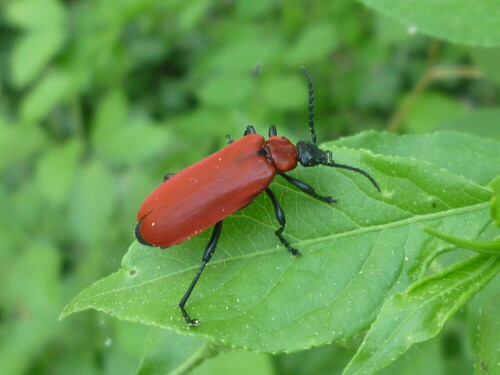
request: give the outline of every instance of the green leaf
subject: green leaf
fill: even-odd
[[[306,100],[306,93],[304,89],[304,85],[303,78],[296,75],[275,75],[267,78],[262,87],[262,95],[265,101],[268,105],[281,110],[286,110],[299,108]]]
[[[44,117],[59,104],[67,100],[69,95],[74,91],[74,85],[73,78],[66,72],[57,70],[53,70],[44,75],[40,81],[31,89],[22,102],[20,111],[21,119],[28,123],[38,121]]]
[[[287,225],[284,235],[305,255],[298,259],[292,258],[280,245],[274,234],[277,225],[267,196],[261,196],[249,206],[226,220],[216,254],[204,273],[187,305],[189,313],[201,321],[200,327],[189,329],[176,306],[198,268],[208,233],[169,249],[153,248],[134,243],[130,248],[119,271],[99,281],[82,292],[69,303],[61,316],[89,308],[101,310],[120,318],[191,333],[231,346],[245,347],[260,352],[294,351],[348,338],[368,328],[386,298],[403,290],[423,273],[422,266],[435,256],[436,250],[420,227],[424,225],[436,226],[441,223],[451,235],[478,236],[490,218],[488,203],[492,192],[468,180],[426,163],[343,148],[329,147],[339,162],[353,165],[371,172],[383,189],[379,194],[366,178],[350,171],[319,168],[300,169],[295,175],[316,187],[319,193],[332,194],[339,199],[337,205],[329,205],[311,198],[277,179],[273,187],[287,215]]]
[[[31,82],[42,70],[59,50],[66,36],[63,30],[48,30],[40,32],[32,32],[28,33],[21,38],[15,46],[10,56],[11,78],[15,86],[22,88]]]
[[[218,353],[206,339],[183,335],[168,330],[156,328],[151,334],[149,343],[142,358],[140,366],[136,375],[150,375],[181,374],[186,373],[208,358],[213,356]]]
[[[481,185],[486,185],[500,174],[500,142],[455,132],[441,132],[423,135],[399,136],[394,134],[369,131],[354,136],[341,139],[333,143],[335,145],[366,149],[376,153],[420,160],[465,177]],[[456,155],[459,149],[460,154]]]
[[[485,78],[496,84],[500,84],[500,73],[497,68],[496,62],[500,59],[500,48],[471,48],[470,50],[473,61],[480,71],[484,74]]]
[[[36,182],[39,190],[43,196],[51,203],[60,204],[67,200],[70,188],[74,180],[74,176],[77,170],[78,163],[82,150],[82,144],[76,140],[72,140],[60,146],[52,148],[38,160],[36,174]]]
[[[252,375],[256,374],[269,375],[273,375],[274,371],[272,363],[269,355],[257,354],[242,350],[235,350],[220,354],[216,357],[205,362],[188,374],[191,375],[214,375],[227,374]]]
[[[254,81],[253,83],[250,76],[248,73],[244,75],[240,74],[233,74],[210,76],[204,84],[197,90],[197,94],[200,100],[205,104],[224,107],[228,107],[237,106],[252,96],[252,92],[254,88]]]
[[[53,29],[61,26],[64,22],[66,17],[63,5],[58,0],[17,0],[8,3],[6,11],[7,20],[14,25],[28,30],[45,31],[49,28]]]
[[[77,182],[71,198],[70,204],[71,208],[69,220],[71,221],[76,238],[87,244],[95,244],[105,233],[116,203],[116,190],[114,178],[108,170],[100,163],[95,161],[85,166],[77,177]]]
[[[126,95],[121,91],[115,90],[108,93],[101,101],[94,119],[92,134],[92,144],[99,156],[116,164],[135,165],[138,163],[150,160],[165,150],[168,142],[171,138],[169,129],[164,126],[155,126],[150,120],[143,118],[138,118],[128,113]]]
[[[336,35],[332,23],[320,23],[318,24],[314,24],[308,28],[304,29],[295,43],[290,49],[285,60],[290,66],[295,67],[307,64],[324,59],[332,52],[337,43]]]
[[[405,128],[409,133],[418,134],[426,134],[438,130],[441,123],[452,122],[463,115],[466,111],[465,106],[454,98],[441,94],[429,92],[421,95],[416,103],[411,108],[406,117],[404,122]]]
[[[0,350],[0,374],[21,375],[30,372],[30,361],[26,360],[39,354],[41,348],[48,344],[58,332],[61,327],[54,324],[61,304],[61,289],[59,281],[59,277],[61,258],[60,253],[54,247],[31,245],[18,249],[18,256],[8,269],[6,281],[2,286],[3,291],[6,295],[2,301],[2,309],[5,313],[1,329]]]
[[[44,133],[39,127],[14,124],[10,125],[5,124],[0,121],[0,171],[3,171],[16,163],[22,162],[41,150],[47,143],[47,139]],[[22,140],[22,147],[19,147],[20,140]]]
[[[364,340],[358,351],[344,371],[343,375],[356,374],[372,375],[391,362],[415,343],[427,340],[437,335],[447,320],[471,297],[495,276],[500,270],[500,258],[496,256],[481,255],[448,268],[440,273],[426,277],[410,286],[405,292],[396,294],[387,300]]]
[[[497,226],[500,227],[500,177],[499,177],[492,181],[490,185],[494,192],[494,196],[491,200],[490,203],[490,207],[491,215],[493,218]]]
[[[386,367],[377,372],[377,375],[444,375],[444,369],[443,356],[441,346],[440,337],[436,337],[436,338],[414,345],[403,355]]]
[[[477,331],[477,348],[474,375],[485,374],[495,374],[499,372],[500,368],[500,322],[499,318],[500,314],[500,293],[498,293],[487,303],[481,308],[481,315]]]
[[[410,33],[420,32],[438,38],[461,44],[489,47],[500,45],[500,18],[498,14],[498,0],[484,0],[480,2],[473,0],[449,0],[445,1],[425,0],[403,0],[396,2],[389,0],[360,0],[360,1],[387,16],[407,26]]]
[[[453,119],[452,121],[442,123],[437,126],[438,131],[450,130],[451,131],[464,132],[487,138],[494,139],[498,141],[500,140],[500,128],[497,123],[500,123],[500,108],[494,107],[490,108],[486,108],[476,109],[463,115]]]
[[[423,227],[424,231],[445,241],[458,247],[467,249],[486,254],[500,254],[500,239],[489,241],[482,241],[466,239],[454,237],[438,231],[433,228],[429,227]]]

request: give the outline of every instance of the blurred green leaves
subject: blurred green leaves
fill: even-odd
[[[341,200],[334,210],[305,199],[277,181],[276,188],[287,209],[287,235],[317,256],[329,252],[313,241],[348,232],[351,225],[382,217],[395,202],[413,214],[430,218],[423,210],[445,210],[438,199],[413,206],[422,196],[404,181],[433,182],[447,170],[460,187],[465,183],[496,196],[469,220],[450,225],[449,218],[429,223],[440,235],[488,245],[498,233],[493,220],[483,229],[480,218],[499,220],[498,173],[498,143],[499,138],[498,49],[484,46],[498,45],[495,3],[457,0],[440,4],[428,1],[364,2],[347,1],[315,2],[242,1],[238,2],[124,0],[12,0],[0,4],[0,286],[0,373],[10,375],[127,374],[182,373],[223,348],[204,338],[180,335],[164,329],[126,322],[93,312],[82,312],[58,323],[56,317],[63,304],[97,280],[116,271],[132,237],[137,207],[167,172],[175,172],[224,146],[226,133],[238,138],[250,123],[263,135],[271,123],[293,141],[307,138],[307,86],[299,67],[305,64],[314,81],[316,126],[320,142],[371,129],[383,130],[410,98],[415,98],[400,120],[400,132],[413,133],[408,138],[371,131],[329,144],[337,160],[381,167],[383,160],[413,164],[409,171],[433,171],[429,180],[419,173],[415,180],[402,175],[393,195],[376,195],[363,177],[329,171],[298,171],[300,175]],[[494,371],[495,303],[483,304],[499,290],[494,281],[465,309],[461,309],[436,338],[413,346],[396,361],[382,370],[381,374],[470,374],[474,363],[476,372]],[[276,356],[230,351],[207,361],[198,369],[204,373],[258,369],[262,373],[339,375],[359,346],[378,309],[364,310],[370,297],[361,298],[360,311],[353,307],[358,300],[346,298],[344,309],[365,318],[350,331],[360,333],[337,344]],[[314,256],[294,263],[277,247],[273,231],[276,225],[266,199],[260,198],[244,214],[231,219],[224,248],[251,252],[256,262],[244,278],[217,292],[232,302],[236,293],[250,293],[256,274],[278,276],[286,263],[302,281],[322,268]],[[409,276],[385,296],[401,293],[423,273],[443,272],[448,266],[472,257],[470,250],[452,251],[454,246],[415,227],[407,235],[422,252],[411,254],[402,274]],[[275,300],[298,312],[303,299],[292,299],[297,290],[315,298],[327,298],[348,275],[341,256],[350,248],[354,259],[364,259],[366,239],[342,245],[347,238],[336,240],[330,282],[331,290],[306,292],[301,286],[278,287]],[[188,265],[172,291],[157,289],[161,316],[179,317],[175,304],[192,275]],[[241,302],[226,310],[224,300],[207,310],[203,296],[212,292],[202,288],[190,308],[202,318],[224,317],[249,306]],[[149,251],[134,244],[125,260],[131,264],[150,258],[154,275],[182,266],[169,259],[158,265]],[[197,265],[206,236],[172,250],[172,255],[189,265]],[[318,322],[304,321],[304,334],[317,323],[319,333],[310,340],[325,343],[333,338]],[[383,263],[369,280],[383,284],[392,265]],[[257,262],[260,249],[275,250],[268,265]],[[231,274],[212,275],[202,281],[222,285]],[[414,95],[425,72],[434,74],[425,89]],[[485,137],[480,138],[449,132],[425,135],[437,130],[453,130]],[[393,261],[401,261],[402,235]],[[364,148],[384,157],[371,159],[370,153],[353,151]],[[474,359],[467,343],[478,341]],[[332,227],[325,224],[326,218],[336,218]],[[254,242],[240,233],[243,226]],[[230,269],[221,262],[213,268]],[[380,291],[377,302],[387,301]],[[311,207],[302,220],[303,207]],[[246,270],[231,268],[238,275]],[[396,179],[388,173],[381,179]],[[165,308],[173,301],[171,314]]]
[[[486,0],[479,3],[474,0],[449,0],[445,2],[438,2],[431,0],[406,0],[395,3],[390,0],[359,0],[362,2],[406,25],[409,33],[421,32],[456,43],[488,47],[500,46],[500,20],[498,16],[498,3],[494,0]]]

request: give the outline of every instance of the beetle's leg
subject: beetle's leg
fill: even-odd
[[[335,203],[337,200],[329,196],[323,196],[316,193],[314,188],[302,181],[298,180],[283,173],[278,173],[289,182],[307,194],[308,194],[317,199],[323,201],[327,203]]]
[[[251,134],[256,134],[256,131],[254,127],[250,125],[246,127],[244,134],[244,136]]]
[[[279,229],[274,232],[280,241],[287,249],[293,256],[299,256],[301,255],[300,251],[292,247],[288,242],[282,235],[282,233],[284,230],[286,222],[284,212],[279,202],[273,192],[268,188],[265,190],[272,202],[274,208],[275,214],[277,220],[280,225]]]
[[[226,141],[228,145],[232,144],[234,141],[228,133],[225,137],[226,137]]]
[[[164,181],[168,180],[170,178],[176,174],[174,173],[168,173],[164,175],[163,180]]]
[[[198,319],[191,319],[187,313],[184,307],[198,281],[198,280],[206,265],[210,260],[216,248],[218,241],[220,237],[222,226],[222,220],[215,224],[211,237],[205,249],[203,257],[202,262],[196,274],[189,287],[182,298],[178,305],[186,322],[191,326],[197,326],[199,323]]]
[[[277,136],[277,130],[275,125],[271,125],[269,126],[268,135],[269,137],[273,136]]]

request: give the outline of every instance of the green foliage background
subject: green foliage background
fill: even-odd
[[[443,130],[456,130],[500,141],[500,76],[498,72],[500,18],[495,1],[452,0],[442,4],[429,1],[370,1],[274,1],[32,0],[2,1],[0,24],[0,374],[142,374],[181,373],[222,350],[220,354],[191,371],[195,374],[242,372],[269,374],[341,374],[362,340],[362,336],[292,354],[257,354],[241,350],[227,351],[199,337],[184,336],[160,328],[123,321],[95,311],[83,311],[58,322],[63,307],[83,289],[117,269],[133,238],[136,211],[146,195],[159,183],[166,172],[175,172],[224,146],[226,133],[238,138],[249,123],[264,135],[269,124],[277,124],[279,133],[295,141],[307,138],[307,89],[299,66],[306,65],[315,83],[317,133],[321,143],[370,129],[415,135]],[[447,322],[439,336],[414,346],[381,374],[467,374],[484,371],[478,352],[494,364],[498,324],[498,277]],[[486,186],[495,175],[495,146],[481,147],[479,159],[454,137],[425,149],[430,137],[402,138],[369,133],[334,143],[332,147],[354,147],[403,158],[418,155],[410,146],[421,146],[427,156],[446,148],[441,157],[449,170],[470,179],[470,191],[484,191],[471,182]],[[465,252],[432,264],[433,272],[466,257]],[[406,308],[395,298],[384,307],[383,314]],[[470,160],[462,174],[452,168],[455,159]],[[289,214],[287,234],[293,232],[294,215]],[[482,145],[498,145],[493,141],[476,141]],[[347,152],[348,158],[359,159],[359,154]],[[189,259],[198,258],[200,254],[189,253]],[[272,242],[272,230],[265,241]],[[463,263],[463,270],[475,264]]]

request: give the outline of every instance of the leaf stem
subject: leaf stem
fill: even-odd
[[[469,78],[474,79],[482,77],[482,72],[473,68],[468,67],[444,68],[439,68],[435,67],[435,63],[440,47],[440,41],[434,40],[429,47],[426,70],[422,76],[407,96],[403,103],[390,120],[386,131],[393,132],[398,132],[405,118],[414,104],[420,96],[433,82],[445,79]]]

